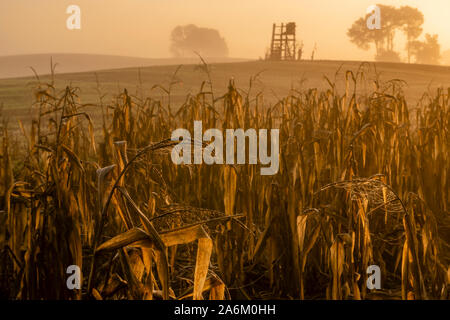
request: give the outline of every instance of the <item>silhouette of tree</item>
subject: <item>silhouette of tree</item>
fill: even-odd
[[[427,64],[439,64],[441,56],[440,52],[441,48],[439,43],[437,34],[433,35],[427,34],[425,36],[425,41],[413,41],[411,44],[411,55],[416,58],[416,63]]]
[[[394,52],[394,41],[396,30],[402,26],[401,14],[400,14],[399,10],[392,6],[379,5],[382,15],[381,21],[382,23],[382,29],[385,29],[385,38],[384,40],[385,44],[384,49],[389,52]]]
[[[445,50],[447,51],[442,52],[441,57],[441,64],[448,65],[450,66],[450,50]]]
[[[399,10],[400,17],[402,26],[402,30],[407,38],[407,42],[406,47],[408,59],[409,64],[411,60],[411,46],[412,42],[416,40],[421,34],[423,30],[422,26],[424,22],[424,17],[422,13],[418,9],[407,6],[402,6]]]
[[[401,62],[401,58],[398,52],[391,50],[380,49],[375,58],[376,61],[395,62]]]
[[[220,36],[220,33],[214,29],[197,27],[197,26],[193,24],[182,26],[178,26],[174,28],[171,34],[171,44],[170,49],[173,55],[177,57],[195,56],[195,52],[197,52],[201,55],[207,57],[224,57],[228,56],[228,48],[224,38]]]
[[[401,61],[399,53],[394,50],[394,41],[397,30],[402,30],[406,35],[408,39],[408,48],[410,51],[410,44],[419,37],[422,31],[423,15],[419,10],[408,6],[404,6],[398,9],[392,6],[382,5],[378,5],[381,12],[381,29],[376,29],[372,30],[367,27],[367,21],[371,14],[366,14],[366,16],[356,20],[346,34],[355,45],[364,50],[369,50],[372,44],[375,46],[376,53],[375,60],[380,61],[388,61],[397,62]]]
[[[369,50],[372,43],[375,47],[376,51],[376,57],[381,57],[386,55],[386,52],[393,51],[393,42],[395,33],[395,29],[397,21],[394,13],[396,9],[392,6],[378,5],[382,14],[381,25],[381,29],[376,29],[370,30],[367,26],[367,21],[371,14],[366,14],[366,16],[358,19],[353,23],[352,27],[348,30],[347,34],[352,42],[360,48],[364,50]]]
[[[369,50],[372,43],[375,45],[376,52],[378,53],[381,48],[382,42],[386,35],[384,29],[376,30],[378,29],[369,30],[366,23],[368,16],[359,19],[354,22],[352,26],[348,31],[347,34],[351,41],[358,47],[364,50]]]

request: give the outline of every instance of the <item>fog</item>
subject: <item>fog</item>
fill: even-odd
[[[375,2],[364,0],[347,0],[338,2],[334,0],[286,0],[278,1],[256,0],[229,0],[225,1],[211,0],[53,0],[0,0],[0,56],[22,54],[49,53],[84,53],[118,55],[152,58],[165,58],[171,56],[170,45],[170,34],[177,25],[195,24],[201,27],[213,28],[218,30],[227,43],[230,57],[255,58],[263,57],[270,40],[272,23],[293,21],[297,23],[298,38],[303,41],[305,55],[309,56],[312,49],[317,44],[316,59],[357,60],[373,60],[374,48],[367,51],[359,49],[349,41],[346,32],[355,20],[365,15],[366,8]],[[448,20],[450,5],[449,0],[437,0],[429,1],[417,0],[405,1],[378,1],[382,4],[399,6],[406,5],[418,8],[425,16],[424,33],[438,33],[443,52],[450,48],[450,24]],[[81,8],[81,30],[67,30],[66,25],[67,17],[66,8],[73,3]],[[398,35],[396,39],[396,49],[404,50],[404,36]]]

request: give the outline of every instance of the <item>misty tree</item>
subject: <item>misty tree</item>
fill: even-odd
[[[424,41],[413,41],[411,44],[411,55],[415,57],[416,63],[427,64],[439,64],[441,56],[441,47],[439,43],[437,34],[433,35],[427,34],[426,33]]]
[[[186,57],[195,56],[195,52],[196,52],[205,57],[228,57],[228,48],[224,38],[220,34],[218,30],[199,27],[193,24],[183,26],[178,26],[174,28],[171,34],[171,43],[170,50],[175,57]]]
[[[372,45],[374,45],[376,52],[375,60],[380,61],[388,61],[397,62],[401,60],[399,53],[394,50],[394,39],[398,30],[404,32],[408,40],[407,49],[410,50],[410,44],[418,38],[422,32],[422,25],[424,21],[422,13],[417,9],[406,6],[400,8],[396,8],[392,6],[382,5],[378,5],[381,12],[381,29],[374,29],[372,30],[367,27],[367,20],[371,14],[369,13],[355,21],[347,33],[350,41],[363,50],[369,50]]]
[[[423,30],[422,26],[424,22],[424,17],[422,13],[418,9],[407,6],[404,6],[399,9],[399,13],[401,21],[402,26],[402,30],[405,35],[407,40],[406,47],[408,59],[409,64],[411,60],[411,45],[421,34]]]

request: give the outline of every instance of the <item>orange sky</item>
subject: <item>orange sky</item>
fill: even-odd
[[[231,57],[256,58],[263,55],[269,43],[272,23],[294,21],[298,24],[298,36],[304,41],[307,56],[316,42],[318,50],[316,56],[319,59],[372,60],[374,52],[361,50],[349,42],[346,32],[354,20],[364,15],[367,7],[375,3],[389,4],[397,6],[408,5],[419,8],[425,15],[424,33],[438,33],[443,50],[450,49],[450,0],[382,0],[378,1],[356,0],[277,0],[133,0],[0,0],[0,55],[40,53],[90,53],[152,57],[169,57],[169,34],[176,25],[193,23],[199,26],[218,29],[228,42]],[[75,31],[66,30],[66,7],[71,4],[80,5],[82,12],[82,29]],[[402,36],[397,36],[397,50],[403,50]]]

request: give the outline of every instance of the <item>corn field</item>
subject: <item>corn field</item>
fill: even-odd
[[[52,82],[38,84],[34,92],[33,117],[29,125],[21,124],[21,133],[8,131],[8,122],[3,120],[0,129],[0,298],[5,299],[404,299],[450,299],[450,277],[450,88],[424,95],[416,108],[409,106],[397,80],[386,82],[374,81],[371,93],[364,96],[357,95],[360,75],[347,71],[345,90],[339,91],[331,80],[328,90],[305,89],[268,104],[261,93],[239,90],[232,80],[226,92],[214,92],[211,81],[205,81],[197,94],[190,94],[180,106],[170,101],[171,87],[159,86],[168,97],[164,101],[140,95],[132,95],[125,90],[108,103],[102,101],[95,106],[83,104],[75,87],[58,90]],[[193,120],[202,120],[204,128],[280,129],[280,167],[277,175],[261,177],[259,165],[174,165],[170,159],[171,148],[178,142],[171,141],[171,132],[178,128],[193,129]],[[82,271],[81,290],[68,290],[66,268],[76,264]],[[381,271],[382,290],[369,290],[366,285],[369,265],[378,265]],[[96,117],[87,111],[96,108]]]

